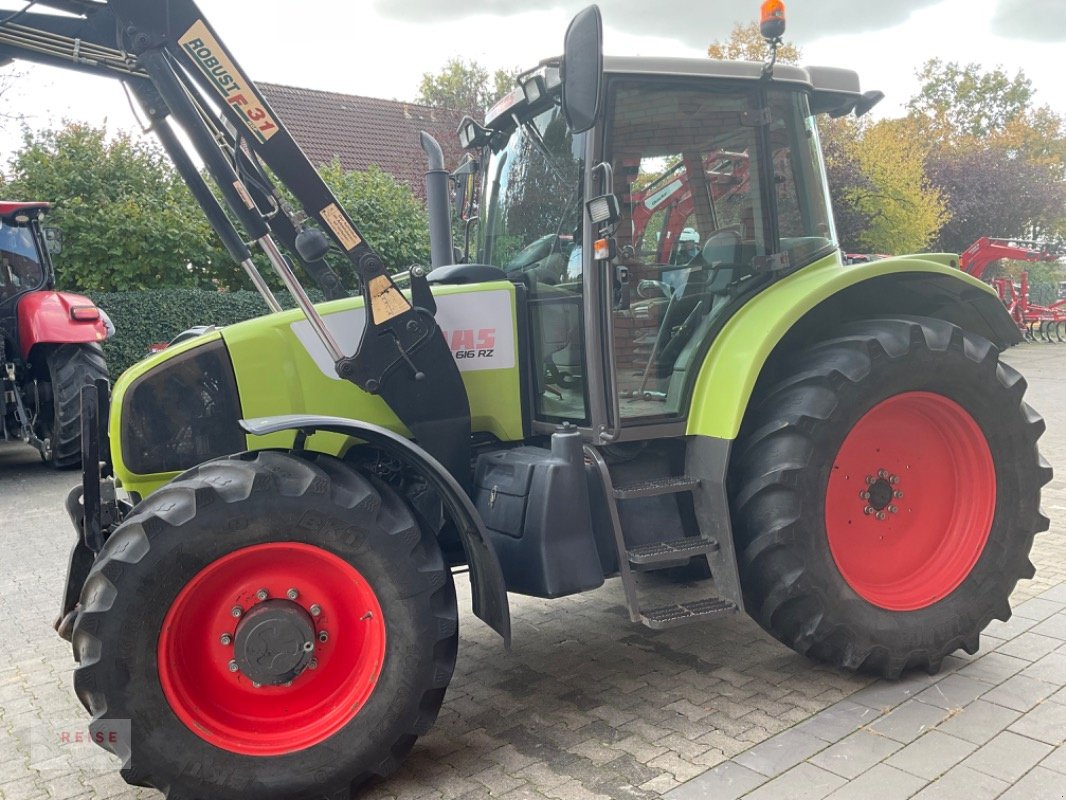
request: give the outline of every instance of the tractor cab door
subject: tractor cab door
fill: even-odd
[[[627,269],[632,300],[609,313],[611,334],[607,343],[622,427],[684,419],[694,379],[709,345],[727,319],[760,289],[836,248],[814,125],[804,92],[772,88],[756,81],[731,82],[632,77],[609,82],[604,159],[614,168],[614,191],[621,201],[622,219],[616,230],[618,263]]]
[[[584,303],[582,220],[584,201],[586,133],[573,134],[567,126],[561,108],[554,106],[522,122],[511,131],[504,145],[490,153],[486,171],[487,190],[485,220],[481,228],[480,258],[485,263],[499,266],[512,281],[525,287],[527,340],[533,395],[532,414],[535,421],[553,426],[564,421],[579,425],[588,423],[585,346],[583,337]]]
[[[18,299],[26,293],[44,288],[48,275],[45,262],[41,254],[41,243],[35,226],[33,222],[20,223],[11,218],[0,218],[0,331],[10,342],[15,343],[17,336],[17,322],[16,311]]]

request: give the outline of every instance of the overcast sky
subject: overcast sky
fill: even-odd
[[[200,6],[253,79],[361,95],[408,100],[414,99],[421,74],[438,70],[448,58],[460,55],[489,67],[530,67],[543,57],[559,54],[567,21],[588,0],[311,0],[201,0]],[[1066,115],[1066,78],[1062,56],[1066,30],[1066,0],[790,0],[786,38],[802,47],[805,63],[851,67],[859,72],[864,88],[879,88],[888,96],[875,112],[880,116],[897,116],[918,86],[913,73],[929,57],[1003,67],[1012,75],[1021,68],[1032,81],[1039,101]],[[734,23],[757,18],[759,0],[601,0],[607,54],[704,56],[708,42],[727,37]],[[2,97],[6,116],[20,115],[31,128],[54,126],[68,119],[108,124],[111,130],[136,127],[121,85],[60,70],[16,63],[1,69],[22,74],[18,84]],[[6,122],[0,132],[0,162],[19,144],[18,123]],[[14,9],[21,6],[13,0],[0,0],[0,7]]]

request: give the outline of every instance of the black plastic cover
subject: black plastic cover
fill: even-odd
[[[553,598],[588,590],[603,584],[604,574],[593,533],[590,505],[580,435],[575,431],[556,433],[552,438],[552,449],[523,447],[481,455],[478,460],[476,475],[476,505],[501,565],[508,591],[539,597]]]
[[[506,273],[498,267],[490,265],[477,264],[444,265],[431,271],[427,276],[427,281],[432,284],[459,285],[496,281],[502,281],[507,279]]]

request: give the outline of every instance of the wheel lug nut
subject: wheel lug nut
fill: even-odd
[[[882,469],[878,471],[878,477],[882,479],[886,479],[889,478],[889,474],[886,470]]]
[[[864,508],[864,513],[865,515],[869,515],[873,514],[875,510],[872,507],[868,506]]]
[[[236,606],[232,608],[231,614],[234,618],[238,618],[242,616],[244,610],[240,606]]]
[[[903,497],[903,493],[901,490],[897,490],[893,493],[894,497],[898,499]]]
[[[318,668],[318,663],[316,659],[311,659],[311,660],[308,664],[308,669],[314,670]]]
[[[232,636],[227,633],[220,635],[220,643],[225,646],[231,645],[232,641]]]
[[[872,476],[867,476],[865,480],[868,485],[872,485],[875,481],[876,479]]]
[[[319,632],[318,637],[319,641],[323,643],[328,641],[329,636],[327,631],[324,630]]]
[[[889,477],[889,482],[894,485],[898,484],[899,480],[898,476],[893,475]]]
[[[286,596],[290,600],[295,600],[299,597],[299,593],[296,588],[291,588],[287,590]]]
[[[898,513],[898,507],[895,505],[893,505],[889,507],[889,511],[894,514]]]
[[[257,689],[261,688],[261,683],[257,682],[253,682],[252,685],[253,688]]]
[[[265,601],[268,597],[268,593],[265,588],[261,588],[256,592],[256,596],[257,600],[261,601]]]
[[[886,517],[884,511],[880,511],[878,512],[877,512],[876,516],[878,520],[884,520]]]
[[[309,610],[312,616],[320,616],[321,612],[321,607],[317,604],[312,604]]]
[[[870,492],[866,491],[860,491],[859,496],[862,499],[869,499],[870,497]]]
[[[308,641],[303,645],[303,649],[305,652],[309,652],[313,651],[314,647],[313,642]]]
[[[239,668],[237,663],[235,660],[231,660],[228,665],[229,672],[237,672]]]

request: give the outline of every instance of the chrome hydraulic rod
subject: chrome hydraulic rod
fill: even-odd
[[[335,363],[346,357],[336,340],[329,330],[304,289],[293,273],[288,262],[271,237],[267,235],[259,238],[257,242],[266,255],[275,271],[285,284],[325,348]]]

